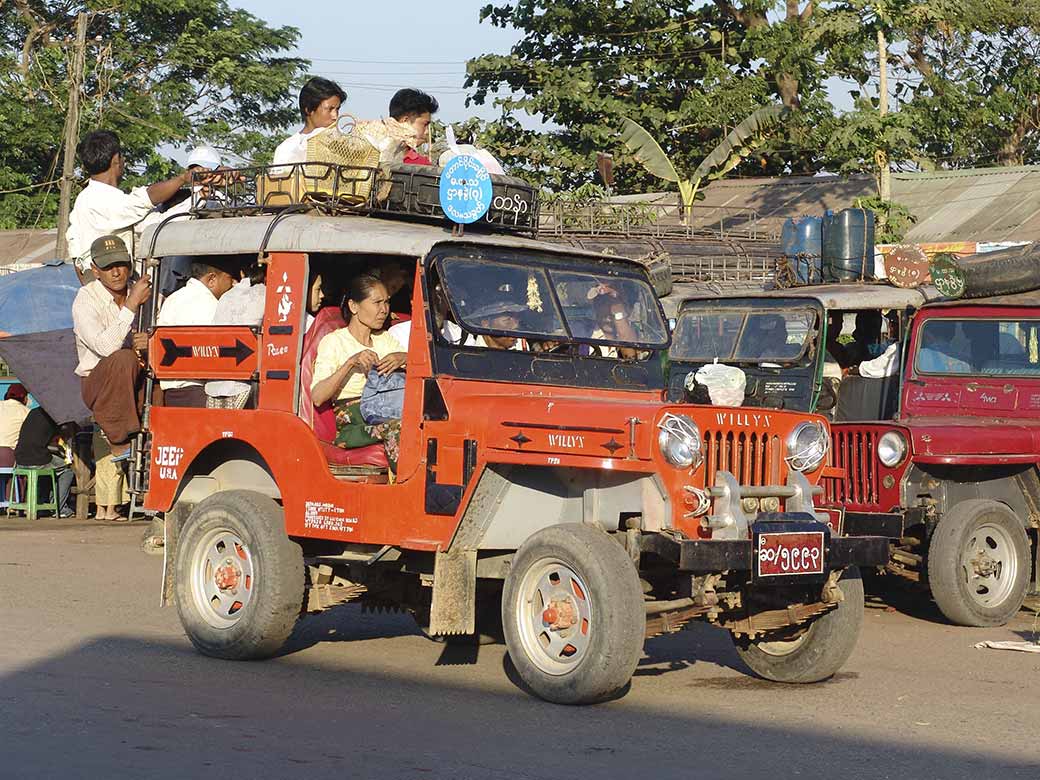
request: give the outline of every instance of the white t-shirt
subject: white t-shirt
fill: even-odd
[[[29,411],[28,406],[20,401],[12,398],[0,401],[0,447],[7,447],[14,449],[17,445],[21,427]]]
[[[274,153],[272,164],[277,165],[283,164],[302,163],[307,161],[307,143],[311,138],[328,128],[318,128],[308,133],[298,132],[288,137],[279,144]]]
[[[134,251],[134,227],[154,209],[145,187],[136,187],[129,193],[92,178],[76,199],[69,217],[69,226],[66,236],[70,255],[81,270],[86,271],[91,266],[90,249],[92,242],[103,235],[113,234],[121,238],[132,256]]]
[[[388,333],[397,339],[397,341],[403,346],[404,351],[408,351],[410,337],[410,333],[412,322],[408,321],[400,322],[388,329]],[[462,328],[455,323],[447,320],[443,324],[441,332],[445,340],[452,344],[458,345],[463,341],[462,334]]]
[[[164,302],[157,318],[157,326],[212,325],[217,310],[218,300],[209,289],[197,279],[193,278],[188,280],[186,285],[169,296]],[[159,383],[163,390],[176,389],[200,385],[199,382],[176,380],[163,380]]]
[[[213,325],[234,325],[259,326],[263,319],[266,297],[266,286],[262,284],[254,285],[246,278],[237,283],[218,300],[213,321]],[[207,395],[215,397],[235,396],[250,389],[250,384],[231,380],[209,381],[204,386]]]
[[[876,358],[861,362],[859,366],[859,374],[864,377],[871,378],[882,378],[895,375],[899,372],[900,364],[900,342],[894,342],[887,347],[883,353]]]

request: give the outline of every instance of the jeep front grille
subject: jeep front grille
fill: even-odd
[[[766,433],[705,430],[704,434],[705,478],[707,487],[714,484],[716,472],[721,469],[731,472],[739,484],[747,486],[778,485],[783,483],[780,472],[781,455],[780,450],[780,438]]]
[[[879,436],[877,430],[844,430],[834,429],[832,434],[834,466],[844,470],[845,477],[824,480],[827,500],[843,505],[876,505],[879,499],[878,461],[876,455],[876,447]]]

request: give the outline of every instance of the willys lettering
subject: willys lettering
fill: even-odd
[[[549,434],[548,437],[550,447],[573,449],[580,449],[585,447],[584,437],[580,435]]]
[[[718,425],[722,426],[724,425],[746,427],[759,427],[763,426],[767,427],[771,427],[771,416],[767,414],[739,413],[732,413],[718,412],[716,415]]]

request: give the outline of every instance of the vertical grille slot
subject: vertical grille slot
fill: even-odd
[[[872,429],[860,430],[841,429],[832,432],[834,466],[845,471],[845,478],[827,480],[826,486],[828,498],[842,504],[856,506],[868,506],[877,504],[879,500],[879,487],[878,466],[876,451],[878,432]]]

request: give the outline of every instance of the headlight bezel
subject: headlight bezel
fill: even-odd
[[[784,460],[790,468],[801,473],[810,473],[820,468],[824,463],[830,448],[831,440],[829,431],[824,424],[816,420],[805,420],[797,424],[786,437],[785,442],[786,454]],[[811,445],[799,445],[799,439],[802,433],[810,429],[818,432],[816,439]]]
[[[667,412],[658,423],[659,432],[657,439],[658,449],[665,461],[676,469],[696,469],[704,462],[704,448],[700,429],[695,420],[687,415]]]
[[[879,460],[884,467],[892,469],[900,466],[907,458],[909,454],[909,444],[906,437],[901,431],[895,430],[889,430],[879,438],[876,447],[876,452]],[[898,452],[897,457],[891,462],[887,462],[883,454],[883,449],[886,445],[890,445],[894,441],[898,443],[893,449]]]

